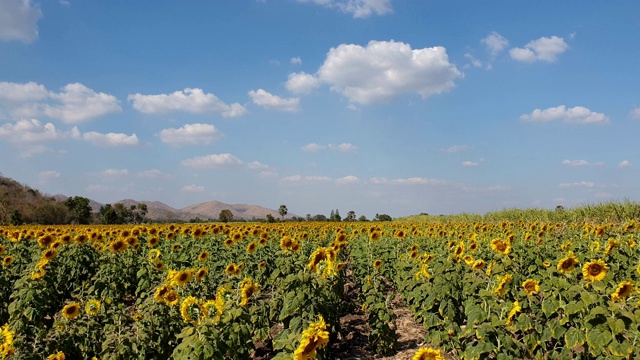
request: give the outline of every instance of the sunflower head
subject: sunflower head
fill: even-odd
[[[97,315],[99,313],[101,305],[100,301],[95,299],[92,299],[87,302],[85,306],[85,311],[88,315],[93,316]]]
[[[417,350],[412,358],[412,360],[445,360],[445,358],[441,350],[435,349],[428,347],[426,348],[421,348]]]
[[[208,273],[208,269],[205,267],[201,268],[196,272],[196,281],[200,281],[204,279]]]
[[[522,284],[523,287],[527,294],[531,295],[536,293],[540,291],[539,281],[531,279],[526,279]]]
[[[635,288],[635,286],[629,281],[624,281],[620,283],[615,291],[611,296],[612,300],[615,301],[620,301],[625,299],[632,294]]]
[[[589,280],[592,282],[597,281],[601,281],[605,277],[607,272],[609,269],[608,265],[602,260],[598,259],[585,263],[582,269],[582,271],[584,278]]]
[[[209,256],[209,252],[207,250],[203,250],[198,256],[198,261],[199,261],[203,262],[207,260]]]
[[[574,269],[580,261],[575,256],[572,251],[569,251],[566,257],[562,258],[558,263],[557,266],[557,270],[562,273],[566,274],[574,270]]]
[[[62,316],[69,320],[74,319],[80,314],[80,306],[78,303],[74,302],[65,306],[62,311]]]
[[[376,269],[380,269],[382,266],[383,265],[383,261],[379,259],[378,259],[374,261],[373,266]]]

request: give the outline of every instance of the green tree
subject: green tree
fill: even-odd
[[[10,215],[10,216],[11,225],[22,225],[23,223],[22,215],[21,214],[19,210],[13,210]]]
[[[92,211],[90,205],[90,199],[78,196],[77,196],[67,198],[64,202],[64,205],[68,208],[71,213],[73,217],[73,221],[79,224],[89,224],[91,219]]]
[[[282,220],[284,220],[284,216],[288,213],[288,210],[286,205],[280,205],[278,212],[282,218]]]
[[[266,217],[267,223],[275,223],[276,221],[276,220],[271,214],[267,214]]]
[[[345,219],[345,221],[355,221],[356,219],[356,215],[355,211],[349,211]]]
[[[232,220],[233,218],[233,214],[230,209],[225,209],[221,211],[219,215],[219,220],[226,223]]]

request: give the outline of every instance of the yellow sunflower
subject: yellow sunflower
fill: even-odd
[[[471,266],[473,270],[481,270],[484,268],[485,264],[484,260],[480,259],[476,260],[475,260]]]
[[[196,273],[196,275],[195,277],[196,281],[200,281],[204,279],[208,273],[208,269],[206,267],[202,267],[204,268],[200,268]]]
[[[253,294],[257,293],[259,289],[259,284],[255,283],[249,278],[246,278],[241,282],[240,287],[241,301],[240,306],[247,306],[250,298]]]
[[[509,254],[511,250],[511,246],[510,242],[506,241],[502,241],[501,239],[497,238],[496,238],[492,240],[490,245],[492,250],[497,253],[504,255],[508,255]]]
[[[629,281],[622,281],[618,286],[615,291],[611,296],[612,301],[618,301],[626,299],[626,298],[632,294],[635,288],[635,286]]]
[[[531,279],[526,279],[522,284],[522,285],[524,289],[529,295],[535,294],[540,291],[539,281]]]
[[[64,307],[62,311],[62,316],[69,320],[74,319],[80,314],[80,306],[78,303],[74,302],[64,306]]]
[[[383,263],[383,261],[379,259],[378,259],[374,261],[373,265],[374,269],[380,269],[382,267]]]
[[[597,281],[601,281],[605,277],[607,272],[609,269],[608,265],[602,260],[598,259],[585,263],[582,269],[582,273],[584,277],[592,282]]]
[[[505,274],[500,280],[499,284],[498,285],[494,291],[494,293],[500,296],[502,296],[506,293],[507,289],[506,286],[510,283],[512,279],[512,275],[510,274]]]
[[[311,323],[307,329],[302,332],[300,344],[294,353],[294,360],[303,360],[314,359],[318,350],[326,346],[329,341],[329,332],[326,331],[327,325],[321,315],[318,315],[319,321]]]
[[[14,260],[14,257],[10,255],[7,255],[7,256],[3,258],[2,265],[6,267],[10,265]]]
[[[97,315],[99,313],[101,305],[100,301],[95,299],[91,299],[86,303],[85,307],[85,311],[88,315],[93,316]]]
[[[252,253],[256,251],[257,246],[256,242],[252,241],[247,245],[246,252],[248,253]]]
[[[512,308],[509,313],[506,321],[506,325],[510,325],[512,319],[516,314],[517,313],[521,311],[521,307],[518,300],[517,299],[514,303]]]
[[[557,266],[557,270],[562,273],[566,274],[574,270],[574,269],[580,261],[578,259],[571,250],[567,254],[567,256],[563,258],[558,262]]]
[[[427,347],[428,348],[422,348],[418,349],[414,355],[413,354],[412,360],[445,360],[445,358],[441,350],[431,348]]]
[[[65,356],[64,352],[60,351],[58,353],[52,354],[47,357],[47,360],[65,360]]]

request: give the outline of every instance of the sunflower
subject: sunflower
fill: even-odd
[[[240,271],[240,270],[234,263],[229,263],[225,270],[226,275],[227,274],[232,275],[238,274]]]
[[[445,358],[441,350],[431,348],[427,347],[428,348],[422,348],[418,349],[412,358],[412,360],[445,360]]]
[[[484,260],[480,259],[476,260],[475,260],[471,266],[473,270],[481,270],[484,268],[485,264]]]
[[[369,233],[369,237],[370,241],[374,242],[380,239],[381,235],[381,232],[377,231],[376,231]]]
[[[160,250],[156,249],[153,249],[149,251],[148,256],[148,261],[152,263],[153,263],[159,260],[161,254]]]
[[[204,279],[208,273],[208,269],[205,267],[201,268],[196,272],[196,278],[195,276],[196,281],[200,281]]]
[[[590,245],[590,251],[596,253],[594,252],[598,252],[601,246],[600,242],[596,241],[593,241]]]
[[[266,261],[263,261],[259,263],[258,266],[259,269],[263,269],[266,268],[267,264]]]
[[[497,253],[504,255],[508,255],[509,254],[511,250],[511,246],[510,242],[506,241],[502,241],[501,239],[497,238],[496,238],[491,241],[490,245],[492,250]]]
[[[204,262],[205,261],[209,258],[209,252],[207,250],[203,250],[198,256],[198,261]]]
[[[6,249],[5,246],[4,247],[1,243],[0,246],[0,255],[3,255]]]
[[[294,360],[301,360],[314,359],[316,355],[316,351],[326,346],[329,341],[329,334],[326,330],[327,326],[322,316],[318,314],[319,322],[311,323],[307,329],[302,332],[300,344],[294,353]]]
[[[500,296],[502,296],[506,293],[507,289],[506,286],[510,283],[512,279],[512,275],[510,274],[505,274],[501,279],[498,285],[494,291],[494,293]]]
[[[465,255],[464,258],[465,263],[470,266],[473,265],[474,261],[473,257],[469,255]]]
[[[262,237],[258,240],[258,244],[261,246],[265,246],[267,243],[267,239],[266,237]],[[262,233],[265,234],[267,233]]]
[[[53,236],[51,234],[47,234],[40,237],[39,237],[37,241],[39,246],[43,249],[45,249],[49,247],[55,240]]]
[[[518,300],[517,299],[514,303],[512,308],[509,313],[506,321],[506,325],[510,325],[512,319],[516,314],[517,313],[521,311],[521,307]]]
[[[98,314],[100,310],[101,304],[99,300],[92,299],[87,302],[85,306],[85,311],[88,315],[93,316],[97,315]]]
[[[0,345],[0,356],[4,359],[5,357],[9,357],[14,354],[13,339],[15,333],[9,329],[9,325],[5,323],[0,329],[0,338],[2,339],[2,343]]]
[[[14,260],[14,257],[10,255],[7,255],[7,256],[3,258],[2,265],[6,267],[10,265]]]
[[[469,243],[468,250],[472,252],[477,250],[479,246],[477,242],[476,241],[472,241]]]
[[[165,264],[163,261],[156,261],[158,262],[154,263],[154,267],[158,270],[162,270],[164,268]]]
[[[58,252],[56,249],[52,248],[50,248],[42,253],[42,258],[47,260],[48,261],[49,261],[54,258],[57,254]]]
[[[418,256],[418,252],[415,250],[411,250],[409,254],[409,258],[414,259]]]
[[[618,301],[626,299],[633,292],[635,287],[634,286],[630,281],[622,281],[618,286],[615,291],[611,296],[612,301]]]
[[[537,293],[540,289],[539,285],[539,281],[530,279],[526,279],[522,284],[522,285],[524,289],[529,295]]]
[[[294,241],[291,246],[290,249],[292,252],[296,253],[301,249],[301,245],[300,242],[294,240]]]
[[[465,246],[464,242],[461,242],[455,247],[454,252],[454,253],[458,258],[463,256],[463,255],[465,251]]]
[[[192,296],[188,296],[190,297],[185,298],[180,307],[180,311],[181,315],[182,318],[185,323],[191,323],[196,324],[198,320],[194,320],[189,312],[190,311],[193,305],[197,305],[198,304],[198,300],[194,297]]]
[[[167,305],[172,306],[176,305],[180,301],[180,297],[175,291],[171,290],[169,290],[165,295],[164,297],[164,301]]]
[[[557,266],[557,270],[562,273],[566,274],[574,270],[574,269],[579,262],[579,261],[572,251],[567,252],[567,256],[563,258],[558,262]]]
[[[383,261],[379,259],[378,259],[374,261],[373,265],[374,269],[380,269],[382,267],[383,263]]]
[[[148,246],[152,248],[158,245],[159,241],[159,238],[155,236],[152,236],[147,240],[148,244]]]
[[[65,360],[65,356],[64,352],[60,351],[57,353],[49,355],[46,359],[49,360]]]
[[[619,246],[619,242],[613,238],[609,238],[607,242],[607,245],[604,251],[605,254],[608,255],[611,253],[612,249],[613,249]]]
[[[128,246],[128,245],[124,240],[120,239],[116,239],[109,244],[109,248],[112,254],[120,253],[126,250]]]
[[[601,281],[605,277],[607,272],[609,269],[608,265],[602,260],[599,259],[588,262],[583,266],[582,271],[584,277],[592,282],[597,281]]]
[[[551,266],[551,262],[547,260],[546,259],[543,263],[543,266],[547,268]]]
[[[249,300],[251,296],[259,290],[259,286],[258,284],[253,282],[250,278],[246,278],[241,282],[240,287],[241,301],[240,306],[244,306],[248,305]]]
[[[291,246],[293,243],[293,239],[288,236],[283,236],[280,241],[280,248],[283,250],[288,250]]]
[[[325,261],[329,260],[329,256],[327,253],[326,249],[322,247],[319,247],[312,253],[310,257],[311,259],[307,266],[308,269],[314,272],[317,272],[318,265],[323,261]]]
[[[61,312],[63,317],[70,320],[76,318],[80,313],[80,306],[78,303],[74,302],[65,306]]]
[[[171,281],[172,285],[183,286],[185,285],[192,280],[193,274],[193,270],[182,270],[175,273],[175,274],[171,279]]]
[[[168,292],[172,290],[170,285],[162,285],[156,289],[154,296],[154,300],[157,302],[163,302]]]
[[[174,244],[172,246],[172,250],[177,251],[175,250],[179,250],[181,248],[181,244],[179,243]]]

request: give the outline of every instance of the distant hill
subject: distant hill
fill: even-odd
[[[43,195],[39,191],[0,175],[0,223],[10,224],[12,213],[19,213],[23,222],[52,223],[66,223],[71,215],[62,203],[69,197],[61,194],[51,196]],[[256,205],[238,204],[228,204],[217,201],[210,201],[185,207],[180,210],[158,201],[139,201],[131,199],[124,199],[119,201],[115,201],[110,204],[121,203],[128,207],[142,203],[146,204],[148,212],[146,218],[157,221],[187,221],[197,218],[203,220],[218,219],[221,211],[227,209],[231,211],[235,220],[243,220],[266,219],[268,214],[280,219],[279,211]],[[101,207],[105,205],[89,198],[92,210],[97,213]],[[289,219],[297,215],[289,214],[284,217]]]

